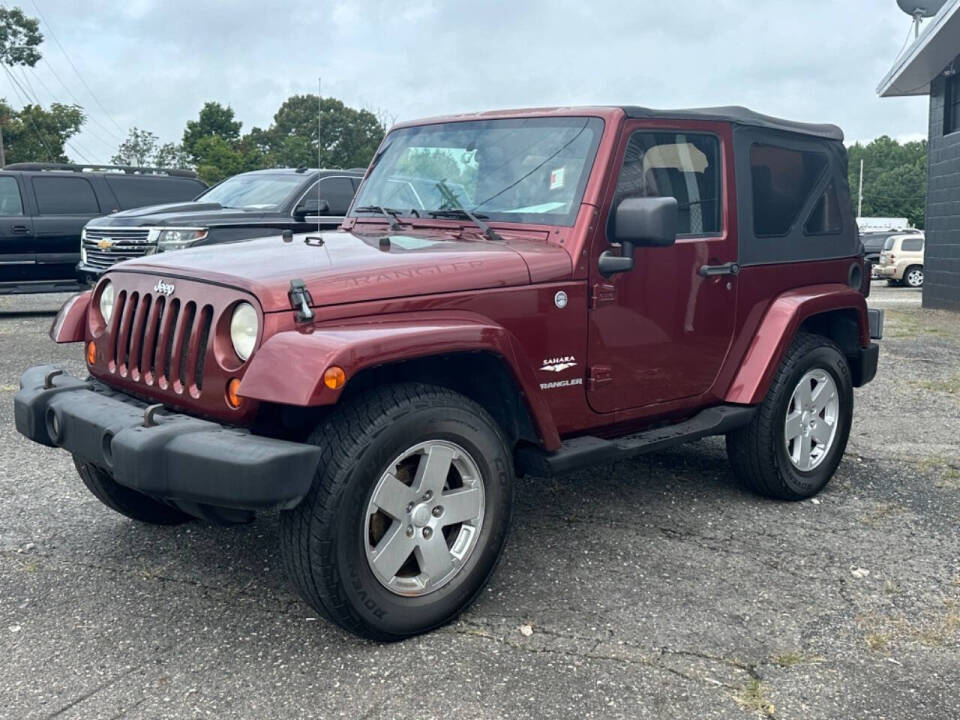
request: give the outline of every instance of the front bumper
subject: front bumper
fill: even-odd
[[[295,506],[309,491],[322,450],[314,446],[260,436],[187,415],[170,413],[156,414],[154,425],[145,421],[146,404],[95,381],[82,381],[67,374],[49,375],[58,369],[51,365],[28,369],[21,378],[21,388],[15,397],[15,428],[30,440],[52,447],[60,447],[108,472],[117,483],[151,496],[187,503],[243,510],[283,509]]]

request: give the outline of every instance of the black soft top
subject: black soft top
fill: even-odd
[[[720,121],[816,137],[824,139],[842,142],[844,138],[842,130],[834,125],[797,122],[761,114],[740,106],[731,106],[667,110],[663,110],[632,106],[623,106],[622,109],[629,118],[654,118],[703,120]]]

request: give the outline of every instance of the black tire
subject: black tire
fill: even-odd
[[[495,569],[507,536],[512,512],[514,474],[511,450],[503,431],[484,409],[472,401],[445,388],[412,383],[385,386],[369,390],[340,406],[314,430],[308,441],[325,450],[310,493],[296,508],[280,513],[280,550],[289,578],[304,599],[321,614],[352,633],[379,641],[393,641],[432,630],[456,618],[479,594]],[[403,452],[428,439],[453,442],[468,451],[479,469],[485,493],[485,510],[475,547],[457,574],[443,586],[418,597],[404,597],[391,591],[376,578],[367,560],[364,537],[367,505],[384,470]]]
[[[922,288],[924,279],[923,272],[923,266],[919,265],[915,265],[913,266],[909,266],[904,272],[902,281],[907,287],[916,288]]]
[[[726,438],[727,452],[736,475],[750,490],[772,498],[786,500],[801,500],[817,494],[832,477],[844,453],[850,431],[853,407],[853,389],[851,375],[847,360],[835,343],[823,336],[800,332],[791,344],[767,394],[750,424],[728,434]],[[821,368],[831,375],[836,386],[839,400],[837,427],[832,445],[818,465],[808,472],[800,471],[788,457],[784,431],[786,416],[793,392],[807,371]]]
[[[104,471],[98,467],[75,457],[74,463],[80,478],[93,495],[107,507],[131,519],[146,523],[158,525],[175,525],[184,523],[192,519],[192,517],[173,507],[117,483]]]

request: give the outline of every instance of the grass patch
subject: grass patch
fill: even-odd
[[[880,525],[887,521],[895,518],[907,512],[906,508],[895,503],[891,503],[881,502],[862,514],[861,520],[865,525],[874,526]]]
[[[789,668],[797,665],[824,662],[825,658],[806,654],[798,650],[790,650],[771,656],[771,661],[778,666],[785,668]]]
[[[916,643],[929,647],[939,647],[950,644],[960,644],[960,611],[956,600],[946,600],[944,604],[944,609],[927,613],[923,616],[890,618],[874,616],[860,619],[860,624],[868,626],[864,638],[867,645],[872,651],[885,654],[889,652],[893,643]]]
[[[960,371],[951,377],[926,380],[918,380],[909,382],[912,386],[920,389],[952,395],[960,400]]]
[[[734,697],[735,701],[745,710],[754,714],[769,717],[773,717],[775,710],[775,705],[765,696],[765,689],[758,679],[751,679]]]
[[[959,337],[955,327],[956,319],[934,311],[920,309],[916,310],[905,310],[889,309],[885,311],[884,333],[885,337],[894,338],[940,337],[947,338]]]
[[[935,475],[934,483],[934,487],[938,489],[955,490],[960,490],[960,461],[956,461],[940,456],[934,456],[922,460],[919,465],[922,472]]]
[[[880,653],[888,653],[891,637],[885,633],[874,632],[866,634],[865,639],[867,645],[872,651]]]

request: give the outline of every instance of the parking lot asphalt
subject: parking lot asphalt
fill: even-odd
[[[855,422],[847,454],[834,480],[817,499],[791,505],[749,495],[736,484],[717,439],[552,480],[528,477],[519,483],[517,512],[504,560],[482,597],[455,625],[391,646],[357,640],[317,617],[290,589],[279,567],[276,515],[263,515],[250,525],[222,529],[198,522],[175,528],[142,526],[106,510],[81,485],[66,454],[29,443],[14,432],[12,400],[23,368],[54,361],[75,372],[83,372],[79,346],[54,346],[45,333],[63,296],[0,297],[0,716],[11,718],[577,717],[672,718],[957,718],[960,709],[960,315],[920,310],[918,292],[875,284],[871,304],[889,309],[878,378],[856,394]]]

